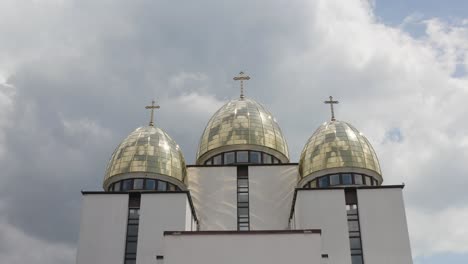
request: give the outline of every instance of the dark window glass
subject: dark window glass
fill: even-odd
[[[352,232],[359,231],[359,225],[358,221],[348,221],[348,226],[349,232]]]
[[[317,183],[316,180],[312,180],[310,183],[310,188],[316,188],[317,187]]]
[[[371,177],[367,176],[365,176],[365,185],[370,185],[368,186],[372,185],[372,181]]]
[[[238,179],[238,187],[248,187],[248,179]]]
[[[378,185],[377,182],[378,184],[377,180],[373,179],[372,180],[372,185],[374,186]]]
[[[353,249],[361,249],[361,242],[359,237],[354,237],[356,238],[352,237],[354,238],[350,238],[350,248]]]
[[[268,154],[264,153],[263,154],[263,163],[267,164],[271,164],[272,162],[272,156]]]
[[[239,226],[239,231],[249,231],[249,227],[247,226]]]
[[[167,182],[162,181],[158,181],[157,190],[160,191],[166,191],[167,189]]]
[[[137,245],[137,243],[135,242],[127,242],[126,253],[136,253]]]
[[[246,187],[241,187],[243,188],[239,187],[238,190],[238,192],[248,192],[248,188]]]
[[[174,184],[168,183],[168,190],[171,191],[175,191],[176,190],[176,186]]]
[[[122,190],[124,191],[131,190],[133,186],[132,180],[130,179],[128,180],[124,180],[122,183]]]
[[[354,255],[350,256],[352,257],[352,264],[363,264],[362,256],[360,255]]]
[[[249,221],[249,219],[247,218],[239,218],[239,223],[248,223]]]
[[[212,165],[212,159],[210,159],[206,161],[205,164],[208,165]]]
[[[139,209],[129,209],[129,219],[138,219],[139,217]]]
[[[155,189],[156,181],[153,179],[146,179],[145,185],[145,189],[148,190],[153,190]]]
[[[249,199],[248,200],[249,196],[248,198],[248,193],[239,193],[238,196],[238,202],[247,203]]]
[[[248,202],[238,202],[237,206],[238,204],[238,208],[244,207],[248,207],[249,203],[248,205]]]
[[[350,215],[357,215],[357,205],[355,204],[351,205],[348,205],[346,206],[347,210],[347,214]]]
[[[328,177],[322,177],[320,178],[319,179],[319,187],[321,188],[328,187],[329,185]]]
[[[116,191],[120,191],[121,182],[116,182],[114,185],[114,189],[112,190]]]
[[[340,175],[338,174],[333,174],[335,175],[330,175],[330,185],[339,185],[340,183]]]
[[[360,249],[352,249],[351,252],[352,255],[362,255],[362,250]]]
[[[138,225],[128,225],[127,231],[127,235],[130,236],[137,236],[138,234]]]
[[[276,164],[280,163],[279,159],[273,157],[273,163]]]
[[[138,190],[144,189],[143,188],[143,184],[144,180],[142,179],[134,179],[133,184],[134,182],[133,187],[133,189]]]
[[[250,162],[253,163],[261,163],[261,153],[259,152],[251,151],[250,154]]]
[[[247,208],[238,208],[238,216],[241,217],[248,217],[249,213],[249,209]]]
[[[348,215],[347,219],[348,217],[348,220],[357,220],[358,218],[358,216],[356,215],[350,214],[352,215]]]
[[[360,185],[364,184],[363,183],[363,178],[361,174],[354,174],[355,184]]]
[[[126,261],[125,259],[125,264],[136,264],[136,260],[131,260],[127,259]]]
[[[228,153],[224,153],[224,164],[231,164],[235,163],[235,153],[233,152],[226,152]]]
[[[216,155],[218,156],[213,157],[213,164],[216,165],[221,165],[222,163],[222,156],[220,155]]]
[[[352,183],[352,175],[350,174],[342,174],[343,184],[346,185],[351,185]]]
[[[237,154],[237,162],[240,163],[247,163],[248,161],[248,151],[238,151]]]

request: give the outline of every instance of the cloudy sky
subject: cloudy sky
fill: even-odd
[[[379,155],[386,184],[406,184],[404,191],[413,256],[416,264],[468,263],[468,106],[468,5],[467,1],[407,0],[326,0],[250,1],[188,0],[0,0],[0,258],[3,263],[16,264],[31,263],[63,264],[74,263],[79,222],[81,190],[99,190],[108,158],[118,143],[135,128],[148,123],[148,114],[143,108],[155,97],[162,108],[156,115],[156,123],[168,132],[181,146],[189,163],[193,163],[199,138],[208,119],[226,101],[239,95],[238,86],[231,78],[242,69],[253,78],[247,84],[246,94],[262,103],[275,114],[288,140],[293,163],[297,161],[305,141],[321,123],[329,118],[329,108],[322,103],[330,94],[339,100],[337,118],[352,123],[368,137]]]

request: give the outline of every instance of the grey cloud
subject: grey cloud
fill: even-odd
[[[4,172],[0,180],[0,200],[6,205],[2,212],[8,224],[45,243],[75,246],[79,224],[80,189],[100,189],[107,160],[118,142],[138,126],[145,125],[149,119],[144,107],[154,97],[162,107],[156,114],[156,122],[174,138],[182,148],[188,163],[193,163],[199,138],[208,119],[223,102],[239,95],[238,85],[231,78],[242,69],[253,77],[246,85],[246,94],[264,104],[277,118],[289,142],[293,162],[297,160],[304,144],[315,128],[329,118],[328,108],[321,103],[330,95],[336,96],[341,102],[337,109],[339,118],[350,122],[367,135],[381,156],[387,183],[398,183],[411,159],[398,164],[398,151],[413,152],[423,145],[411,131],[419,131],[420,123],[431,120],[424,113],[441,109],[450,113],[450,108],[434,107],[426,102],[433,95],[448,95],[439,88],[448,85],[453,93],[459,93],[446,72],[440,69],[431,49],[402,32],[378,24],[366,15],[370,10],[351,1],[344,5],[328,1],[329,5],[315,1],[270,1],[266,3],[247,1],[224,2],[216,1],[45,1],[35,13],[24,3],[12,4],[5,9],[18,17],[0,16],[0,34],[12,36],[0,44],[0,56],[6,63],[0,63],[0,79],[7,71],[9,83],[15,87],[14,106],[7,118],[8,125],[0,126],[7,152],[0,162]],[[431,211],[444,207],[448,203],[462,203],[468,199],[465,193],[452,193],[444,187],[445,197],[439,204],[436,198],[430,197],[431,205],[422,201],[443,182],[439,175],[441,169],[457,176],[452,180],[460,186],[466,185],[466,172],[461,158],[452,160],[448,149],[435,154],[432,160],[419,160],[414,164],[425,169],[408,170],[425,176],[411,182],[406,191],[409,204]],[[381,144],[387,132],[396,127],[402,128],[405,140],[400,149],[392,144]],[[451,133],[447,126],[434,128],[446,134]],[[431,182],[427,189],[417,185],[426,180]],[[429,135],[423,134],[420,141],[432,139]],[[466,154],[466,146],[454,151]],[[414,120],[406,114],[414,110]],[[452,118],[458,121],[462,113]],[[417,105],[420,110],[407,107]]]

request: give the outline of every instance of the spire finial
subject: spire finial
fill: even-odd
[[[240,88],[241,90],[240,97],[242,100],[245,96],[244,95],[244,90],[243,81],[246,80],[250,80],[250,77],[246,75],[245,75],[243,71],[241,71],[238,76],[237,76],[232,79],[236,81],[240,80]]]
[[[333,97],[331,96],[329,96],[329,101],[324,101],[325,104],[330,104],[331,110],[331,121],[335,121],[334,109],[333,105],[339,103],[339,101],[333,101]]]
[[[154,109],[159,109],[160,107],[159,105],[155,105],[155,101],[153,99],[152,102],[151,106],[147,106],[144,108],[149,109],[151,110],[151,114],[150,119],[149,126],[154,126],[154,121],[153,123],[154,115]]]

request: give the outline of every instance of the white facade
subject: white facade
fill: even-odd
[[[142,193],[141,198],[137,251],[137,264],[154,263],[155,256],[159,255],[163,255],[163,237],[164,231],[170,230],[189,231],[195,231],[197,226],[193,224],[194,220],[190,209],[189,201],[184,193]]]
[[[322,254],[328,254],[330,264],[351,264],[351,256],[349,243],[348,226],[346,216],[346,208],[344,191],[340,189],[333,190],[321,189],[315,190],[302,190],[297,192],[297,197],[295,202],[294,215],[291,223],[295,229],[301,229],[318,228],[322,230]]]
[[[321,244],[320,233],[309,231],[303,231],[299,232],[289,232],[285,233],[271,232],[249,232],[245,234],[221,232],[217,233],[207,232],[198,232],[194,234],[185,234],[182,232],[178,234],[166,234],[164,238],[165,253],[164,260],[164,264],[181,264],[192,263],[197,264],[212,263],[235,264],[241,263],[250,264],[273,264],[300,263],[321,264],[321,258],[320,250]]]
[[[412,263],[412,259],[410,243],[401,188],[393,188],[391,189],[361,189],[357,191],[359,207],[360,223],[362,230],[362,240],[364,257],[367,263],[372,263],[391,264],[395,263],[406,264]]]
[[[412,258],[402,193],[402,186],[383,186],[381,187],[361,187],[356,189],[360,231],[364,263],[387,264],[412,264]],[[328,254],[329,264],[351,264],[351,254],[349,240],[345,195],[345,188],[337,188],[335,189],[304,189],[298,190],[291,224],[294,229],[320,228],[322,232],[322,254]]]
[[[346,204],[345,190],[353,190],[356,194],[359,216],[363,258],[365,264],[408,264],[412,262],[401,186],[340,187],[317,189],[296,189],[298,177],[297,164],[248,165],[250,232],[237,232],[237,166],[192,166],[188,168],[188,192],[141,192],[136,264],[228,263],[305,263],[352,264]],[[78,245],[77,264],[99,263],[104,264],[125,264],[126,233],[129,204],[129,193],[102,192],[98,193],[84,193],[81,220],[80,240]],[[312,230],[318,232],[306,233],[300,230]],[[218,231],[213,233],[205,231]]]
[[[101,193],[84,193],[83,200],[81,222],[77,258],[77,264],[87,264],[92,263],[107,264],[124,263],[129,205],[129,193],[109,193],[103,192]],[[179,193],[141,193],[140,213],[138,235],[137,264],[154,264],[155,256],[163,253],[163,231],[171,230],[192,231],[196,230],[196,224],[191,209],[187,194],[179,191]]]
[[[92,263],[98,263],[107,264],[122,263],[125,249],[126,230],[128,210],[128,195],[105,193],[100,194],[83,194],[81,216],[81,221],[77,254],[77,264]]]

